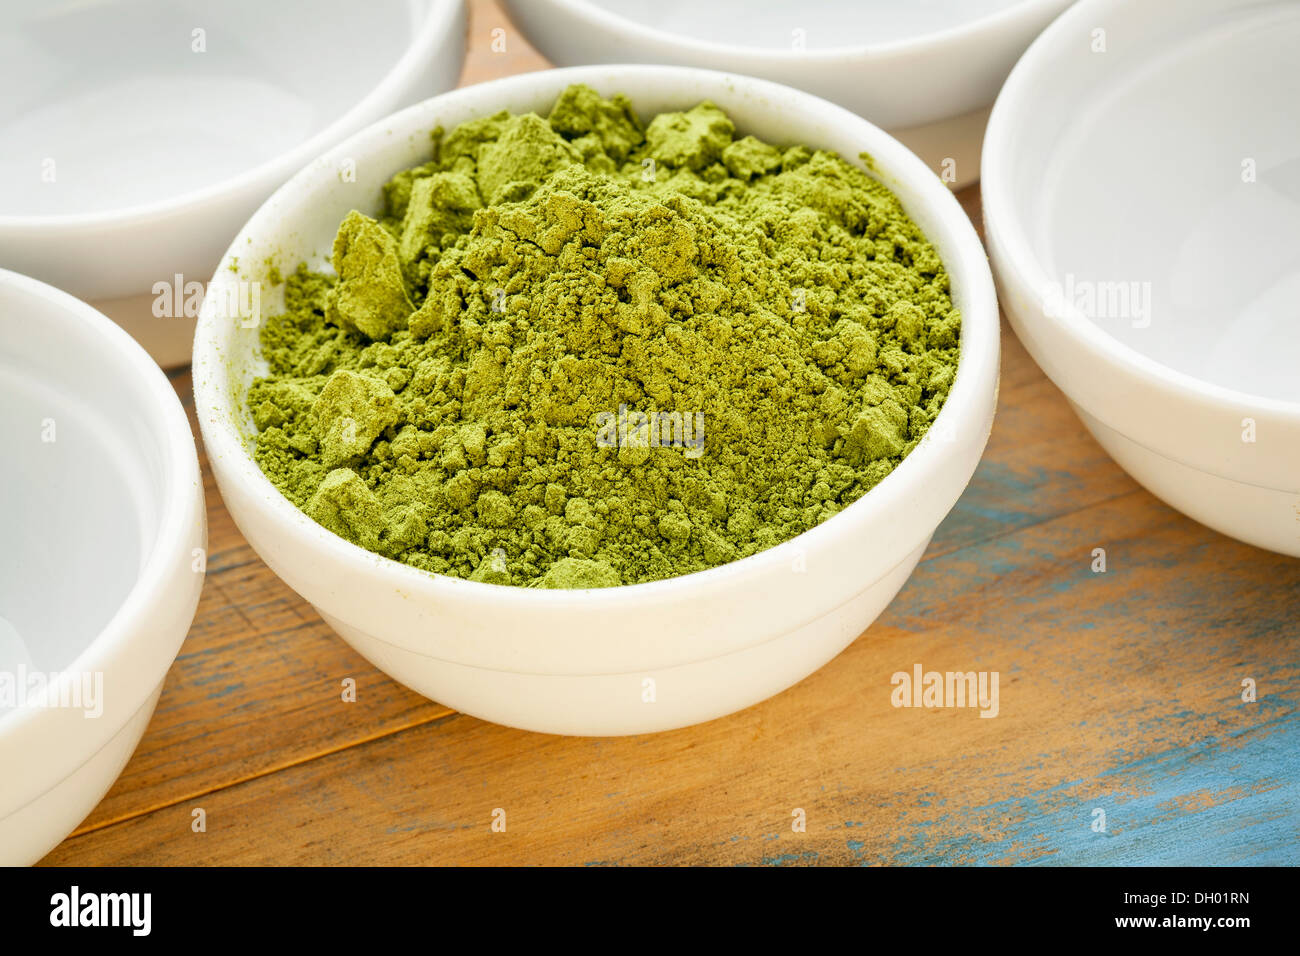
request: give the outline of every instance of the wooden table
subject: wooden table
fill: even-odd
[[[1180,515],[1141,489],[1107,457],[1005,328],[1000,408],[984,461],[907,586],[876,624],[838,658],[795,688],[737,715],[685,730],[634,739],[561,738],[515,731],[455,713],[398,686],[355,654],[258,559],[231,522],[204,462],[210,536],[208,575],[198,613],[142,744],[115,787],[81,827],[45,859],[50,864],[382,864],[1300,863],[1300,563],[1223,537]],[[974,710],[895,709],[889,677],[918,663],[927,669],[1000,672],[1000,715],[982,720]],[[465,83],[546,66],[491,3],[475,3]],[[189,374],[179,373],[174,385],[193,414]],[[962,204],[979,224],[979,192],[966,189]],[[342,701],[342,681],[356,679],[357,702]],[[1095,548],[1105,548],[1107,570],[1093,572]],[[806,812],[806,833],[791,828],[796,808]],[[505,52],[490,49],[496,28],[504,28]],[[1241,699],[1247,678],[1257,685],[1257,701]],[[497,809],[505,810],[505,832],[491,828]],[[205,832],[194,832],[197,809],[204,810]]]

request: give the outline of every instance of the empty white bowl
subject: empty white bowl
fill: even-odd
[[[206,448],[226,505],[256,552],[360,653],[405,685],[463,712],[520,728],[571,734],[624,734],[668,729],[716,717],[758,702],[805,677],[848,645],[883,609],[911,573],[932,533],[966,486],[986,442],[994,410],[998,363],[998,316],[988,264],[973,228],[951,193],[905,148],[865,120],[811,95],[754,78],[675,67],[616,66],[545,71],[465,88],[410,108],[364,131],[297,175],[262,207],[236,239],[217,274],[196,335],[194,362],[196,403]],[[712,100],[733,117],[739,133],[833,149],[852,162],[865,150],[943,257],[963,319],[960,364],[953,389],[929,437],[872,491],[827,522],[784,544],[730,565],[663,581],[605,589],[564,591],[503,587],[430,574],[363,550],[310,520],[274,488],[249,455],[256,432],[242,399],[250,382],[265,370],[256,330],[216,309],[239,281],[258,281],[257,265],[273,254],[284,269],[303,259],[323,270],[339,223],[351,208],[378,213],[382,186],[392,175],[430,158],[429,131],[502,110],[547,112],[559,94],[572,83],[587,83],[605,95],[624,92],[644,117]],[[339,156],[356,156],[359,182],[342,187],[335,176]],[[235,255],[254,270],[239,276],[229,268]]]
[[[743,0],[504,0],[513,20],[542,53],[559,66],[599,63],[661,63],[733,71],[787,84],[836,102],[889,131],[955,187],[978,179],[981,139],[991,103],[1019,54],[1071,0],[928,0],[924,3],[893,0]]]
[[[164,680],[193,619],[203,579],[205,516],[195,444],[180,399],[149,356],[122,330],[86,304],[35,280],[0,269],[0,445],[7,455],[0,476],[0,771],[0,864],[31,864],[50,850],[87,815],[115,780],[148,724]],[[40,696],[42,683],[58,690],[53,697]]]
[[[1088,0],[1063,15],[1025,54],[996,103],[986,139],[982,188],[988,245],[1009,320],[1033,357],[1068,397],[1091,432],[1119,463],[1154,494],[1199,521],[1245,542],[1300,556],[1300,189],[1300,125],[1296,121],[1300,90],[1300,6],[1231,0],[1189,0],[1171,5]]]
[[[101,305],[156,353],[182,340],[181,361],[187,360],[194,315],[156,318],[152,310],[156,282],[205,281],[237,229],[278,185],[325,149],[393,110],[455,86],[463,61],[466,21],[463,0],[300,0],[272,3],[238,0],[215,4],[153,0],[71,4],[18,0],[0,11],[0,128],[0,263]],[[175,355],[161,354],[163,364],[173,364]]]

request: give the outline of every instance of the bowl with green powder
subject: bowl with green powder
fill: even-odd
[[[998,364],[998,315],[984,253],[969,222],[942,182],[885,132],[810,94],[751,78],[676,67],[621,66],[546,71],[459,90],[388,118],[312,164],[265,204],[232,245],[203,306],[194,351],[195,396],[208,453],[227,507],[257,552],[351,644],[392,677],[451,707],[509,725],[559,733],[618,734],[666,729],[720,716],[763,699],[811,673],[863,632],[900,588],[973,472],[992,424]]]

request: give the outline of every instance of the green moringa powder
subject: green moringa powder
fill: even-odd
[[[629,102],[576,85],[563,92],[548,117],[502,113],[434,133],[434,159],[389,181],[379,221],[352,211],[338,228],[330,276],[300,268],[285,281],[286,312],[268,321],[260,336],[270,372],[251,387],[247,400],[258,430],[256,461],[277,488],[321,525],[372,551],[429,571],[500,584],[551,587],[595,587],[651,581],[720,565],[774,546],[833,516],[880,482],[921,439],[941,408],[955,376],[960,324],[942,262],[890,190],[835,155],[798,145],[782,149],[736,132],[728,116],[708,102],[640,124]]]

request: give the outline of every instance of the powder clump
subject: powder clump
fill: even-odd
[[[377,219],[352,211],[339,227],[328,274],[302,266],[285,280],[285,309],[261,331],[269,372],[249,389],[258,464],[284,494],[323,526],[371,550],[426,570],[501,585],[589,589],[661,579],[737,560],[787,540],[838,513],[881,481],[923,438],[947,397],[957,365],[960,322],[938,254],[886,187],[832,153],[740,137],[727,115],[709,102],[641,124],[627,99],[575,85],[562,94],[549,115],[497,113],[434,135],[432,160],[394,176]]]
[[[346,217],[337,234],[333,247],[332,264],[340,280],[327,293],[326,318],[340,328],[356,330],[371,339],[385,338],[404,326],[412,308],[403,282],[395,237],[371,219],[354,210]]]

